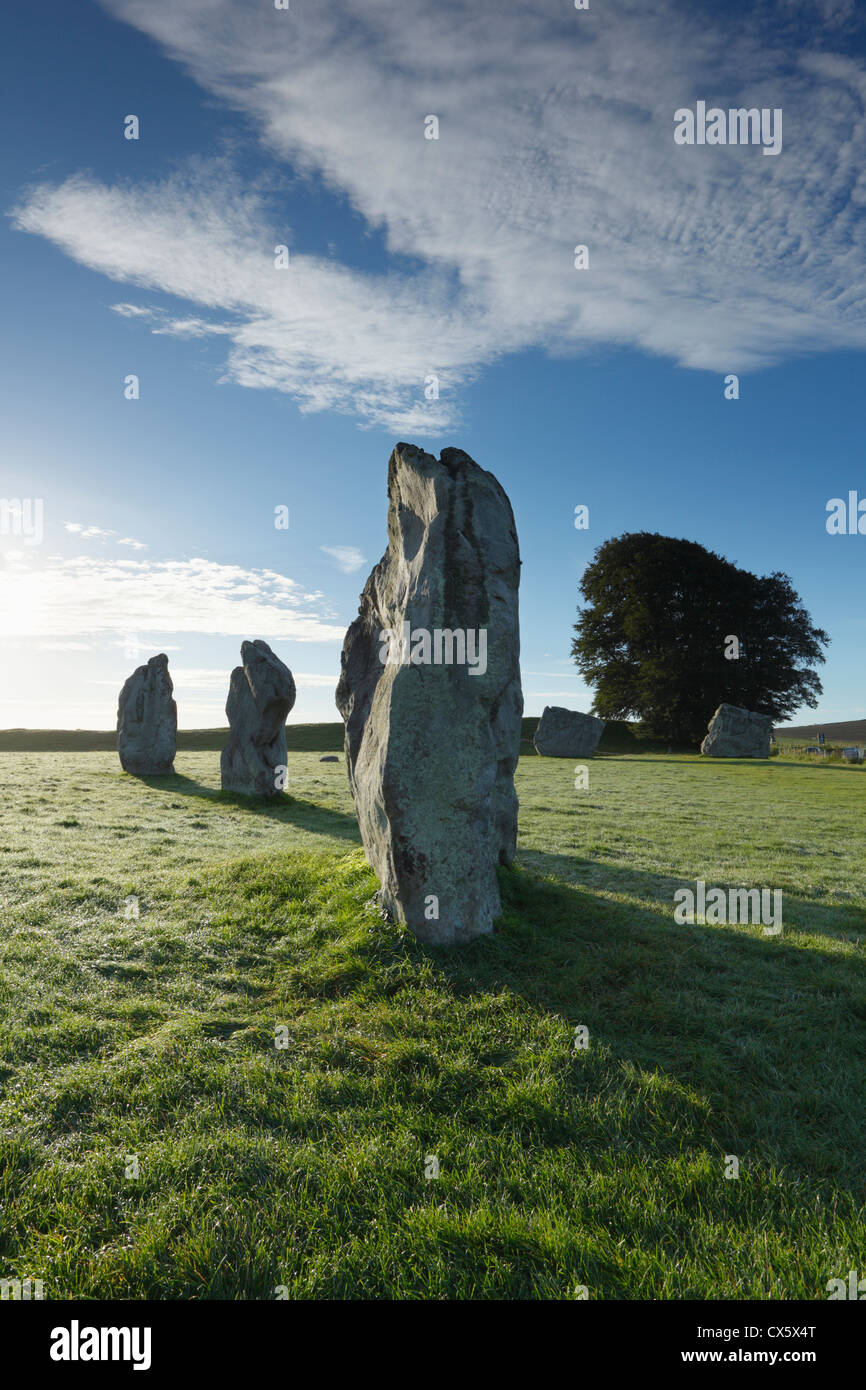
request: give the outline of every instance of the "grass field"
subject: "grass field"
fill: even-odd
[[[46,1298],[320,1298],[572,1298],[583,1285],[591,1298],[826,1298],[826,1281],[866,1267],[866,769],[776,760],[754,764],[655,754],[596,758],[587,791],[575,791],[572,762],[524,757],[517,773],[522,822],[517,865],[500,873],[506,914],[497,933],[457,952],[428,949],[379,918],[341,762],[321,764],[317,751],[289,753],[291,796],[275,806],[220,794],[217,755],[198,750],[178,753],[176,777],[138,781],[122,774],[112,752],[0,752],[0,1278],[43,1279]],[[784,934],[765,938],[757,926],[676,926],[672,893],[696,881],[783,889]],[[589,1028],[589,1048],[574,1050],[575,1026]],[[739,1179],[726,1179],[726,1155],[739,1158]]]

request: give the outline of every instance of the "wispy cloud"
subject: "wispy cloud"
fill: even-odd
[[[80,523],[72,522],[64,522],[64,530],[82,540],[97,540],[105,542],[116,539],[117,544],[129,547],[136,550],[143,550],[148,548],[146,544],[130,537],[120,537],[120,533],[115,530],[104,529],[94,525],[86,526]]]
[[[129,645],[129,635],[195,633],[313,642],[335,642],[343,640],[345,628],[327,620],[321,594],[306,594],[296,582],[273,571],[220,564],[199,558],[183,561],[110,560],[85,557],[47,561],[40,567],[23,553],[0,574],[0,637],[41,638],[61,637],[65,642],[81,636],[121,637],[121,645]]]
[[[80,537],[82,539],[107,539],[112,535],[117,533],[105,530],[95,526],[85,527],[82,523],[64,522],[64,529],[68,532]]]
[[[848,22],[855,14],[855,0],[781,0],[781,4],[789,10],[797,10],[811,18],[817,9],[824,23],[833,26],[841,26]]]
[[[227,692],[231,672],[230,668],[192,668],[172,666],[171,673],[174,685],[181,690]],[[297,689],[312,688],[336,688],[339,673],[327,674],[293,672],[293,678]],[[287,653],[276,653],[286,659]]]
[[[330,675],[315,673],[302,673],[293,673],[295,682],[298,689],[327,688],[336,688],[338,681],[338,674]]]
[[[111,306],[113,311],[124,317],[152,317],[152,312],[149,308],[128,303],[118,303]]]
[[[320,549],[334,560],[343,573],[350,574],[360,570],[365,563],[365,558],[360,550],[355,547],[347,546],[339,546],[331,547],[320,545]]]
[[[203,690],[227,693],[229,680],[231,673],[230,669],[216,668],[188,668],[171,666],[171,674],[173,683],[176,689]]]
[[[497,356],[533,347],[564,355],[607,345],[635,347],[692,368],[742,372],[801,353],[866,346],[866,77],[863,66],[828,48],[854,13],[846,0],[821,0],[828,38],[795,0],[772,10],[772,24],[741,16],[732,30],[724,10],[631,0],[578,12],[557,0],[528,0],[512,8],[493,0],[452,0],[446,11],[418,0],[340,0],[283,11],[215,0],[103,0],[112,12],[157,40],[206,90],[253,117],[270,152],[302,172],[315,171],[384,237],[395,268],[375,275],[293,247],[289,270],[274,268],[274,246],[291,242],[291,195],[275,215],[263,193],[240,184],[224,166],[202,167],[157,184],[106,186],[85,175],[31,189],[15,213],[16,226],[50,239],[78,261],[121,282],[178,296],[216,317],[177,316],[122,303],[117,312],[154,319],[156,332],[192,337],[223,335],[230,344],[225,376],[245,386],[289,392],[304,410],[352,410],[366,423],[436,435],[457,419],[460,387]],[[676,147],[672,113],[699,98],[726,106],[783,107],[785,148],[779,158],[765,159],[755,147]],[[574,270],[574,245],[590,246],[590,270]],[[424,140],[424,119],[432,112],[440,119],[439,140]],[[431,377],[438,377],[439,398],[424,395]]]
[[[227,325],[205,320],[198,317],[177,318],[158,308],[141,307],[123,303],[111,306],[113,311],[124,317],[133,317],[149,319],[156,325],[150,331],[155,335],[169,335],[184,338],[198,338],[231,334],[232,329]]]
[[[89,651],[93,649],[92,643],[70,641],[38,642],[38,649],[42,651],[63,651],[67,652],[76,651]]]

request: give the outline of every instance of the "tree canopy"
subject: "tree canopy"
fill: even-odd
[[[788,576],[778,571],[760,578],[696,543],[638,531],[602,543],[581,579],[580,590],[585,603],[580,609],[571,651],[582,677],[595,688],[594,711],[605,719],[637,719],[653,736],[695,744],[704,737],[709,719],[720,703],[727,702],[783,721],[803,705],[814,708],[823,688],[814,667],[825,660],[821,647],[829,643],[828,633],[814,626]]]

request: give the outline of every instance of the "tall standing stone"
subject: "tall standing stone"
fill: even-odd
[[[138,668],[125,682],[119,696],[117,726],[117,747],[123,771],[139,776],[172,775],[177,741],[177,707],[173,697],[173,684],[168,671],[168,656],[160,653]]]
[[[716,710],[710,722],[700,750],[703,755],[730,758],[768,758],[773,725],[772,717],[723,703]]]
[[[231,675],[226,711],[230,726],[229,739],[221,754],[221,784],[223,789],[250,795],[268,796],[280,793],[277,769],[285,766],[287,755],[285,721],[295,702],[296,690],[291,672],[263,640],[244,641],[241,648],[242,665],[235,668]]]
[[[519,668],[518,588],[521,565],[512,508],[499,482],[458,448],[445,449],[439,459],[403,442],[392,452],[388,474],[388,549],[365,583],[358,617],[346,633],[336,702],[345,722],[345,744],[350,781],[367,858],[380,880],[382,906],[420,938],[434,944],[460,943],[490,931],[501,910],[496,868],[512,861],[516,848],[518,802],[512,781],[519,754],[523,702]]]

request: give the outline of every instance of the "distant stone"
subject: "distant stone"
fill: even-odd
[[[146,664],[137,668],[124,684],[119,697],[117,723],[117,750],[124,771],[137,776],[156,776],[173,774],[177,740],[177,707],[173,695],[173,684],[168,671],[168,656],[161,654],[151,658]]]
[[[230,728],[229,740],[221,754],[221,784],[223,789],[248,795],[269,796],[277,795],[284,789],[278,769],[285,768],[287,756],[285,724],[296,698],[296,688],[291,672],[263,640],[244,641],[241,648],[242,665],[233,669],[226,707]]]
[[[703,755],[727,758],[768,758],[773,724],[771,716],[755,713],[723,702],[716,710],[710,722],[700,750]]]
[[[345,744],[349,778],[367,857],[380,882],[382,908],[424,941],[439,945],[465,942],[491,930],[501,911],[496,865],[511,863],[516,847],[518,805],[513,780],[519,753],[523,703],[519,667],[518,585],[521,565],[511,504],[497,479],[457,448],[444,449],[439,459],[403,442],[392,452],[388,474],[388,549],[363,588],[359,615],[346,634],[336,701],[346,725]]]
[[[569,758],[578,757],[587,758],[593,756],[605,727],[606,721],[584,713],[554,706],[544,708],[533,742],[538,753],[543,756]]]
[[[336,763],[339,762],[339,757],[332,755],[320,757],[320,762]]]

